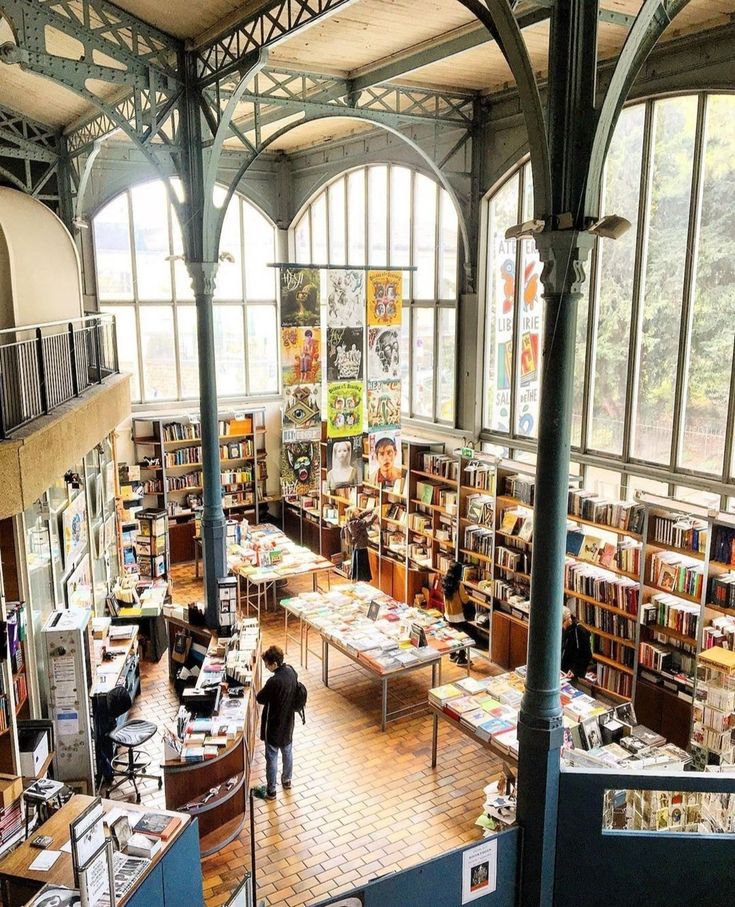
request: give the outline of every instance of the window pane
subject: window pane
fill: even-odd
[[[276,308],[272,306],[247,306],[249,393],[254,394],[278,393],[278,338],[276,322]]]
[[[339,179],[330,185],[328,191],[329,219],[329,242],[330,246],[328,262],[340,265],[346,264],[345,209],[345,186],[344,179]]]
[[[234,258],[234,262],[220,260],[217,271],[214,298],[218,300],[229,300],[238,301],[242,299],[242,243],[240,223],[240,198],[234,195],[228,207],[225,217],[220,242],[220,254],[225,253]]]
[[[347,206],[349,248],[348,249],[348,263],[354,265],[365,265],[365,174],[363,169],[349,173],[347,180],[348,199]]]
[[[571,436],[571,444],[576,447],[580,447],[582,430],[582,415],[584,403],[584,379],[586,356],[587,331],[589,312],[589,260],[585,272],[585,281],[578,305],[575,347],[575,363]],[[542,338],[540,338],[540,350],[543,345]]]
[[[193,305],[177,306],[177,314],[180,380],[182,398],[187,399],[199,397],[198,353],[198,346],[196,322],[196,309]]]
[[[438,355],[437,419],[450,422],[454,422],[455,365],[456,361],[456,352],[455,348],[456,338],[455,334],[456,312],[454,308],[440,307],[439,312],[438,339]]]
[[[186,265],[183,259],[183,244],[180,225],[174,210],[171,208],[172,239],[173,237],[173,253],[176,257],[174,263],[174,279],[176,300],[193,301],[194,297],[191,281]]]
[[[401,330],[401,351],[400,355],[401,383],[401,402],[402,410],[408,415],[410,411],[410,347],[409,343],[410,331],[410,310],[404,308]]]
[[[484,426],[492,430],[507,432],[510,426],[510,399],[515,279],[516,241],[504,239],[505,230],[518,221],[519,174],[516,174],[488,201],[488,255],[485,282],[486,292],[485,347],[485,389]]]
[[[276,269],[267,266],[276,260],[275,235],[275,228],[259,210],[245,201],[243,205],[245,245],[245,289],[248,301],[272,301],[276,299]]]
[[[702,506],[715,510],[720,510],[720,495],[714,492],[712,492],[680,485],[674,487],[674,497],[676,500]]]
[[[311,263],[318,264],[328,264],[327,235],[327,227],[326,194],[322,193],[313,204],[311,210],[312,254]]]
[[[589,466],[585,469],[584,488],[612,501],[620,500],[621,495],[621,473],[615,471]]]
[[[98,290],[100,300],[133,300],[133,287],[128,210],[128,193],[122,193],[102,209],[94,219],[94,237]]]
[[[412,399],[413,415],[429,418],[433,418],[434,368],[434,310],[430,308],[413,308],[413,372]]]
[[[114,315],[116,319],[116,331],[118,355],[120,371],[131,373],[131,401],[135,402],[140,401],[140,390],[138,356],[136,317],[135,307],[129,306],[118,306],[102,305],[101,311]]]
[[[131,190],[132,203],[138,297],[139,300],[168,300],[172,299],[170,268],[170,263],[165,259],[169,254],[168,215],[168,201],[165,187],[161,181],[156,181],[137,186]]]
[[[373,166],[368,169],[368,264],[380,267],[387,263],[387,247],[386,243],[387,223],[387,166]]]
[[[641,324],[640,359],[637,370],[639,384],[633,432],[633,454],[641,459],[663,463],[669,463],[674,413],[674,399],[690,199],[697,98],[691,96],[658,101],[654,108],[654,131],[651,185],[648,218],[648,236]]]
[[[246,391],[245,380],[245,364],[243,310],[242,305],[214,305],[214,339],[216,356],[217,386],[218,395],[225,396],[243,395]]]
[[[295,261],[299,263],[310,263],[311,259],[309,224],[309,216],[308,209],[296,226],[294,231],[295,243]]]
[[[735,193],[735,97],[712,96],[708,101],[700,225],[696,262],[685,412],[681,456],[682,466],[717,474],[722,472],[735,323],[735,264],[728,240],[735,235],[735,209],[732,203]]]
[[[538,432],[538,413],[540,382],[540,370],[541,334],[543,319],[543,307],[540,257],[534,240],[527,239],[522,242],[522,265],[523,282],[520,288],[521,296],[520,300],[519,343],[516,362],[518,397],[516,407],[516,431],[520,436],[536,437]]]
[[[171,306],[140,306],[140,330],[141,334],[144,394],[146,401],[175,399],[177,395],[175,348],[172,339],[174,335],[173,312]]]
[[[435,300],[436,225],[437,184],[421,174],[415,174],[414,208],[414,264],[418,270],[413,273],[414,284],[413,299],[428,300]]]
[[[622,454],[624,417],[626,401],[628,358],[628,341],[630,329],[638,212],[640,193],[640,174],[645,115],[645,105],[638,105],[623,111],[616,127],[607,159],[603,195],[602,213],[617,213],[629,219],[634,226],[617,241],[600,240],[596,246],[599,259],[598,306],[591,391],[592,403],[588,447],[617,455]]]
[[[635,476],[630,476],[628,483],[628,490],[629,488],[628,498],[632,499],[634,495],[635,491],[642,491],[665,496],[669,496],[669,487],[667,483],[645,477]]]
[[[390,232],[390,264],[394,266],[402,265],[406,266],[410,265],[411,198],[411,172],[408,168],[397,166],[391,166],[391,209]]]
[[[440,190],[440,222],[439,277],[439,298],[443,300],[455,300],[457,296],[457,267],[458,245],[458,223],[456,210],[446,190]]]

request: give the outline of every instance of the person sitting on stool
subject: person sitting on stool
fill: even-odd
[[[262,656],[265,666],[272,674],[256,697],[258,703],[264,706],[261,717],[261,725],[260,736],[265,745],[267,792],[265,797],[269,800],[276,800],[276,786],[279,750],[282,758],[282,785],[285,790],[291,788],[292,781],[293,759],[292,745],[296,707],[297,674],[293,667],[284,663],[284,652],[279,646],[271,645]]]

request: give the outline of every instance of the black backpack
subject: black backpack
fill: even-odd
[[[294,697],[294,711],[300,715],[302,719],[302,723],[305,724],[305,709],[307,702],[308,693],[307,689],[303,683],[297,680],[297,682]]]

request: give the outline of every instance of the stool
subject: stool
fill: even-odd
[[[157,727],[154,723],[139,719],[132,719],[108,734],[109,738],[117,745],[128,749],[126,754],[118,754],[112,759],[113,779],[119,775],[119,779],[108,789],[107,796],[127,781],[132,782],[136,795],[136,802],[140,803],[141,799],[136,780],[143,779],[157,780],[159,790],[162,786],[162,780],[160,776],[147,773],[151,760],[147,755],[134,753],[137,748],[152,738],[157,733]]]

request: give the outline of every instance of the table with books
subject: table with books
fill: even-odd
[[[308,651],[310,631],[317,633],[321,640],[322,680],[329,687],[329,649],[334,648],[381,685],[381,732],[389,721],[426,709],[426,701],[411,703],[388,711],[388,684],[416,670],[431,668],[433,686],[441,682],[441,662],[444,655],[469,649],[475,643],[470,637],[445,622],[440,612],[418,608],[401,603],[367,583],[344,584],[326,593],[310,592],[280,601],[288,621],[288,615],[299,620],[301,628],[302,653]]]
[[[278,582],[301,576],[312,576],[313,590],[317,591],[319,574],[333,570],[335,566],[332,562],[307,548],[296,544],[272,524],[257,524],[248,527],[246,535],[238,544],[230,545],[228,549],[228,569],[237,578],[238,612],[242,603],[242,593],[241,584],[244,584],[244,597],[247,613],[253,603],[259,620],[261,607],[267,607],[268,593],[272,588],[274,608],[277,604],[276,586]]]
[[[191,907],[203,907],[200,854],[195,824],[188,815],[119,801],[101,800],[105,832],[113,843],[112,863],[117,907],[175,907],[184,902]],[[70,846],[71,824],[100,802],[89,796],[76,794],[0,863],[0,886],[5,907],[19,907],[28,903],[66,903],[51,900],[51,890],[75,889],[75,873]],[[41,835],[51,838],[48,848],[42,850],[32,846],[31,841]],[[45,858],[50,865],[48,869],[39,868],[39,858]],[[125,836],[116,834],[124,824],[126,828]],[[41,891],[48,896],[44,902]]]
[[[689,755],[660,735],[637,722],[632,703],[628,702],[613,707],[580,691],[564,678],[561,683],[561,701],[563,713],[564,740],[562,754],[565,764],[572,766],[640,770],[650,768],[682,769],[690,760]],[[525,666],[513,671],[496,676],[479,678],[467,677],[429,691],[429,706],[433,717],[432,768],[436,766],[437,758],[439,721],[444,720],[503,759],[517,765],[518,751],[518,737],[517,730],[521,700],[525,687]]]

